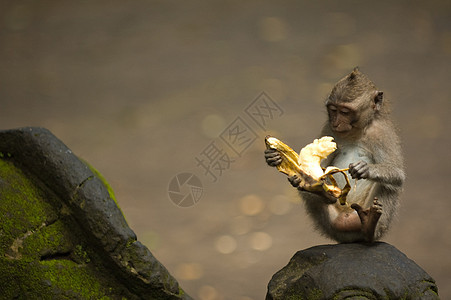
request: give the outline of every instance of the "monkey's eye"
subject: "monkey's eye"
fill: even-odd
[[[340,112],[341,114],[346,115],[350,114],[351,111],[349,109],[345,108],[343,109],[341,109]]]
[[[336,112],[337,111],[337,107],[333,106],[334,105],[329,105],[328,109],[333,112]]]

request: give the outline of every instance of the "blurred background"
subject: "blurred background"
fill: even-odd
[[[0,5],[0,129],[7,129],[25,126],[40,126],[48,128],[79,156],[87,160],[102,172],[112,186],[128,222],[139,238],[170,271],[189,294],[197,299],[263,299],[271,276],[285,265],[296,251],[320,244],[333,243],[315,232],[296,194],[282,174],[266,166],[263,156],[265,134],[274,134],[298,151],[317,136],[326,117],[323,101],[334,83],[357,66],[370,77],[391,103],[394,119],[398,125],[403,142],[408,175],[399,215],[385,241],[391,243],[424,268],[437,281],[442,299],[451,298],[451,198],[448,191],[450,182],[451,42],[451,2],[447,1],[219,1],[2,1]],[[224,170],[215,181],[196,161],[212,143],[232,154],[219,137],[238,116],[249,125],[256,139]],[[172,178],[183,171],[195,174],[202,183],[203,193],[197,204],[188,208],[179,208],[168,198],[168,185]],[[260,128],[244,111],[263,91],[284,111],[268,121],[265,128]]]

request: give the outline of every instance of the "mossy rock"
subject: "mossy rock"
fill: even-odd
[[[362,243],[355,243],[331,245],[321,245],[297,252],[291,259],[288,264],[274,275],[268,285],[267,300],[275,300],[296,299],[300,300],[327,299],[335,300],[346,299],[406,299],[439,299],[437,287],[434,280],[420,267],[413,261],[393,246],[382,242],[368,244]]]
[[[1,290],[0,299],[191,299],[179,286],[177,282],[147,248],[138,241],[135,234],[129,227],[116,202],[111,188],[102,176],[94,168],[78,158],[65,145],[46,129],[40,128],[23,128],[14,130],[0,131],[0,284]]]

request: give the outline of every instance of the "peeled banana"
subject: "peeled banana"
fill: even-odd
[[[277,150],[283,161],[275,167],[281,172],[289,176],[298,175],[301,180],[300,187],[308,191],[317,192],[323,190],[339,200],[340,204],[345,205],[347,196],[351,188],[349,180],[346,173],[347,169],[341,169],[331,166],[324,169],[320,166],[321,161],[336,150],[337,146],[332,137],[326,136],[316,140],[302,148],[299,155],[290,147],[275,137],[265,136],[265,142],[267,149],[273,149]],[[342,173],[346,181],[346,185],[341,189],[332,175],[336,173]]]

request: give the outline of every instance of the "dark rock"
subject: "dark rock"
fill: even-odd
[[[39,298],[104,299],[191,299],[179,286],[177,282],[147,248],[138,241],[135,234],[129,227],[114,198],[114,194],[106,181],[92,166],[76,157],[65,145],[46,129],[40,128],[22,128],[14,130],[0,131],[0,271],[1,296],[5,298],[35,299]]]
[[[296,253],[285,267],[273,275],[268,287],[267,300],[276,299],[420,299],[438,299],[438,289],[433,279],[420,267],[393,246],[382,242],[371,244],[356,243],[348,244],[326,245],[313,247]]]

